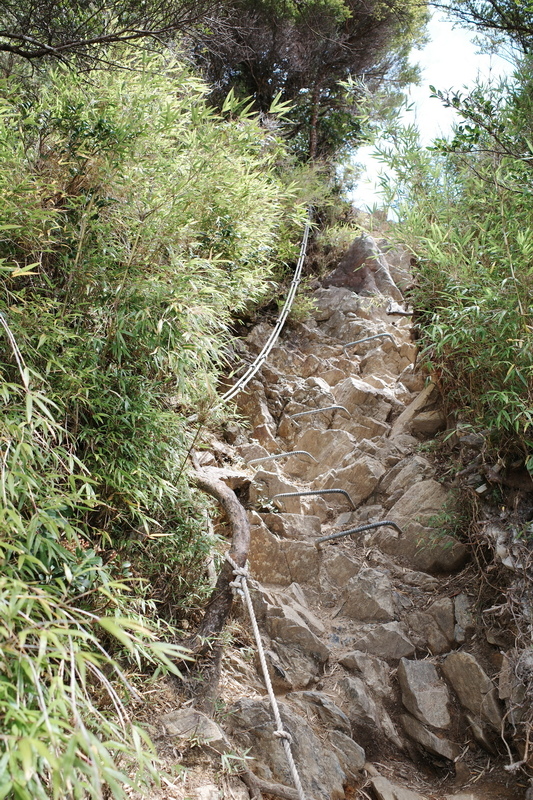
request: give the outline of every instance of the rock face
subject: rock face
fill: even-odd
[[[469,773],[465,761],[478,745],[492,757],[504,710],[489,675],[495,666],[479,655],[478,612],[470,595],[470,573],[460,574],[469,557],[465,545],[446,532],[447,519],[454,514],[454,494],[437,477],[432,458],[419,445],[446,425],[436,385],[415,369],[416,345],[411,339],[410,318],[387,313],[401,310],[402,296],[374,239],[365,235],[356,240],[338,266],[312,295],[317,307],[307,320],[288,327],[255,379],[238,399],[239,411],[249,420],[250,440],[233,448],[225,444],[219,465],[247,507],[251,526],[250,585],[273,690],[281,697],[282,719],[293,739],[293,751],[309,800],[363,796],[378,800],[426,800],[461,795],[460,775]],[[275,737],[272,712],[265,698],[240,698],[234,682],[224,725],[235,747],[250,751],[252,770],[264,779],[292,785],[282,743]],[[507,705],[506,718],[519,726],[524,706],[508,666],[500,675],[500,696]],[[439,765],[439,785],[415,792],[406,786],[406,774],[428,780],[431,764]],[[252,353],[258,353],[273,327],[260,322],[246,339]],[[253,465],[248,462],[270,454],[284,456]],[[386,763],[386,779],[368,762]],[[220,731],[208,729],[210,741],[225,740]],[[348,536],[319,542],[321,538],[348,531]],[[215,469],[214,456],[203,462]],[[408,283],[399,266],[394,273]]]
[[[391,583],[387,576],[375,569],[365,568],[348,581],[344,595],[346,599],[342,607],[343,614],[357,620],[366,621],[391,621],[395,615]]]
[[[263,779],[291,786],[292,780],[281,741],[274,736],[275,726],[268,701],[242,698],[229,709],[228,728],[234,739],[256,759],[254,769]],[[335,800],[341,800],[344,796],[343,785],[346,779],[337,756],[332,750],[323,746],[320,740],[309,725],[284,704],[280,702],[280,711],[284,727],[292,739],[292,750],[296,763],[306,766],[300,773],[304,791],[313,797]]]
[[[402,295],[392,279],[388,265],[376,242],[371,236],[365,235],[356,238],[336,269],[324,279],[323,286],[327,287],[334,286],[347,287],[360,294],[364,293],[368,294],[381,293],[401,302],[403,300]]]
[[[421,722],[437,728],[448,728],[451,723],[448,707],[450,699],[447,686],[439,677],[435,666],[427,661],[412,661],[402,658],[398,667],[398,677],[404,706]]]
[[[456,692],[462,705],[469,710],[482,721],[487,723],[496,730],[500,729],[502,722],[502,711],[498,700],[496,688],[476,659],[472,654],[464,652],[457,652],[449,655],[444,662],[443,667],[444,673]]]

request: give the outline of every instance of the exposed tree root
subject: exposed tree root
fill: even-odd
[[[267,794],[286,800],[299,800],[298,792],[294,789],[281,784],[266,781],[258,777],[248,769],[239,776],[247,787],[250,795],[251,800],[261,800],[263,794]],[[309,800],[315,799],[309,796]]]
[[[230,584],[234,580],[233,569],[229,562],[225,560],[200,625],[195,635],[184,644],[192,653],[197,664],[202,659],[200,691],[195,691],[196,701],[195,705],[205,711],[209,711],[213,705],[219,681],[222,647],[217,638],[223,629],[232,609],[233,595]],[[247,560],[250,541],[250,529],[246,512],[232,489],[206,471],[200,470],[195,454],[191,454],[196,471],[192,478],[193,483],[201,490],[213,496],[225,510],[232,530],[232,542],[228,554],[239,567],[243,567]],[[183,668],[191,674],[191,670],[184,661]]]

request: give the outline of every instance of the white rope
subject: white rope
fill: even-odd
[[[278,705],[271,682],[260,633],[247,582],[248,573],[246,567],[239,567],[230,556],[226,554],[226,559],[232,567],[236,579],[230,585],[241,597],[245,601],[250,618],[257,647],[264,679],[275,720],[276,728],[273,735],[281,740],[295,787],[298,794],[299,800],[306,800],[300,778],[291,749],[292,738],[289,732],[284,729]]]
[[[281,313],[269,338],[261,351],[255,360],[245,373],[221,398],[216,407],[218,407],[234,397],[249,383],[259,370],[268,357],[276,342],[290,311],[301,278],[301,274],[306,253],[308,239],[311,226],[311,209],[308,210],[308,217],[303,236],[298,260],[294,276]]]

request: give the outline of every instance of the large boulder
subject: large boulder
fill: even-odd
[[[359,294],[384,294],[399,302],[403,302],[403,297],[393,280],[386,260],[373,237],[363,234],[353,242],[335,270],[328,274],[322,282],[324,287],[346,287]]]
[[[373,698],[363,681],[357,677],[345,677],[340,680],[338,685],[343,695],[343,709],[351,721],[355,731],[360,731],[362,736],[376,737],[376,733],[383,735],[397,747],[401,749],[404,745],[389,715],[381,703]]]
[[[462,751],[461,746],[432,731],[429,730],[416,719],[407,714],[403,714],[400,719],[405,732],[415,741],[423,747],[427,751],[450,761],[453,761],[459,757]]]
[[[467,548],[455,538],[442,531],[442,527],[438,524],[439,518],[443,519],[450,501],[450,494],[443,486],[431,478],[412,484],[392,507],[387,515],[389,519],[397,523],[403,531],[402,535],[394,534],[389,528],[379,533],[377,538],[381,549],[388,554],[402,558],[416,568],[432,572],[448,572],[459,568],[467,559]]]
[[[464,652],[454,652],[447,657],[442,667],[446,678],[451,684],[457,694],[462,705],[483,722],[488,723],[494,730],[500,730],[502,722],[502,711],[495,686],[476,659],[472,654]]]
[[[352,651],[340,658],[339,663],[348,670],[361,676],[366,686],[371,690],[373,694],[379,697],[390,697],[392,693],[392,689],[390,683],[391,670],[388,664],[384,661],[367,653],[359,651]]]
[[[362,455],[349,466],[326,473],[320,481],[320,488],[325,489],[340,489],[348,492],[354,504],[358,505],[369,497],[377,486],[385,470],[383,466],[378,460],[367,455]]]
[[[292,701],[308,716],[311,712],[311,716],[315,717],[321,721],[324,726],[329,730],[339,731],[348,736],[351,734],[351,727],[349,719],[346,715],[327,695],[322,692],[316,691],[299,691],[288,694],[286,699]]]
[[[397,676],[400,684],[403,704],[419,721],[436,728],[449,728],[451,721],[448,707],[450,698],[448,688],[439,676],[434,665],[428,661],[413,661],[402,658],[398,667]]]
[[[344,600],[341,610],[342,614],[358,621],[388,622],[395,618],[395,611],[392,593],[392,585],[389,579],[383,572],[370,568],[364,568],[348,582],[344,594]]]
[[[376,625],[361,636],[357,641],[357,649],[361,651],[374,655],[386,660],[398,660],[403,657],[407,657],[413,655],[415,651],[415,647],[407,636],[401,623],[397,622],[390,622],[384,624]]]
[[[386,422],[392,407],[389,396],[359,378],[349,377],[335,385],[334,390],[335,402],[343,406],[351,413],[358,411],[362,411],[365,415],[369,416],[381,422]]]
[[[230,707],[227,725],[228,731],[241,747],[247,750],[249,755],[254,758],[253,770],[264,780],[274,781],[291,787],[293,784],[282,741],[274,735],[276,728],[271,708],[267,699],[242,698]],[[344,796],[343,785],[346,777],[335,752],[324,745],[302,716],[298,715],[283,703],[279,703],[280,712],[284,727],[292,739],[292,751],[296,765],[306,765],[300,772],[300,776],[304,790],[307,796],[325,800],[343,800]]]

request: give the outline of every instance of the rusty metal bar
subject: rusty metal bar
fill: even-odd
[[[395,342],[393,336],[389,333],[382,333],[363,338],[346,344],[343,347],[344,350],[354,345],[364,342],[379,338],[389,338],[394,344]]]
[[[371,523],[361,526],[332,534],[315,539],[315,546],[316,546],[325,541],[338,539],[351,534],[365,531],[385,526],[390,526],[394,528],[403,536],[403,532],[399,526],[394,522],[389,520],[386,520],[381,522]]]
[[[318,463],[317,459],[311,454],[307,451],[301,450],[297,450],[295,451],[287,452],[271,455],[257,459],[253,459],[247,462],[250,465],[259,463],[270,460],[277,459],[294,455],[304,454],[310,457],[316,463]]]
[[[339,489],[328,489],[324,490],[306,491],[301,492],[297,492],[283,493],[274,495],[271,499],[286,497],[311,496],[315,495],[336,494],[342,494],[348,499],[354,510],[357,509],[355,505],[347,491]]]
[[[295,419],[294,418],[302,416],[316,413],[324,411],[332,410],[336,409],[345,411],[348,416],[350,416],[350,412],[343,406],[339,405],[333,405],[327,407],[319,408],[297,413],[289,416],[289,418]]]

